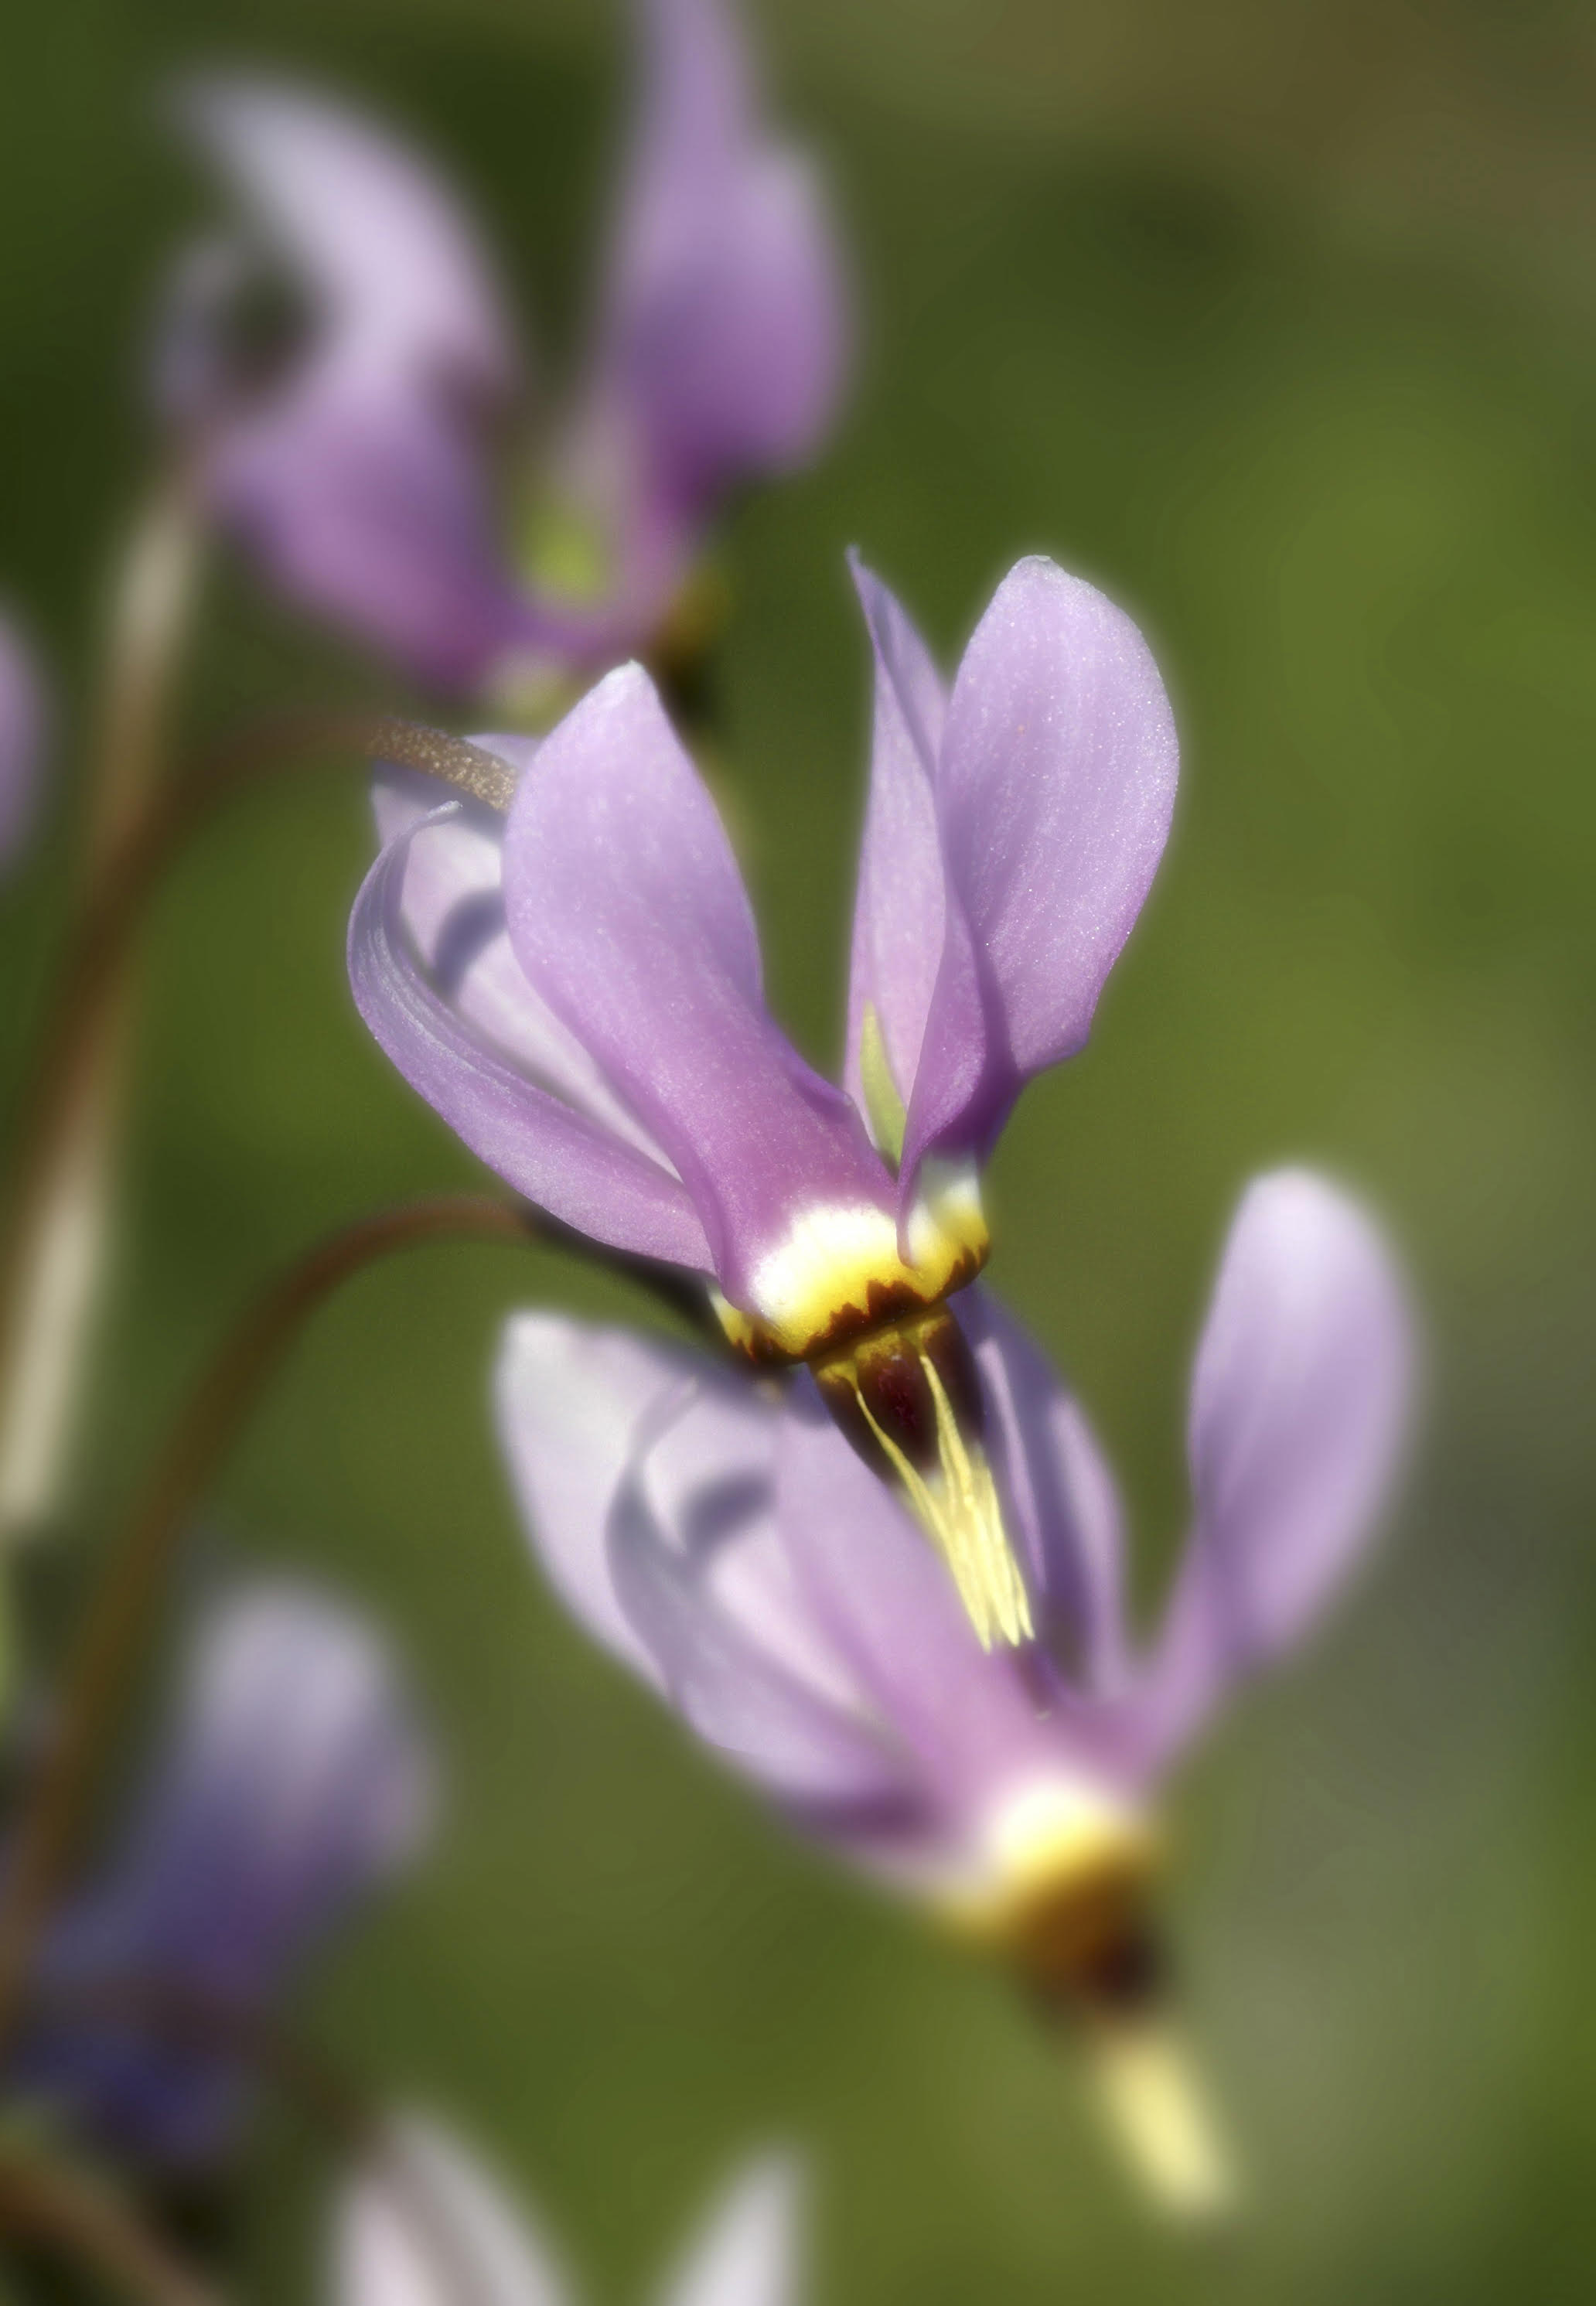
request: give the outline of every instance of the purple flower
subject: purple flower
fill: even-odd
[[[350,931],[350,974],[360,1011],[396,1064],[478,1154],[529,1199],[599,1242],[704,1276],[730,1339],[755,1362],[806,1360],[853,1442],[909,1499],[949,1566],[983,1639],[1021,1640],[1031,1627],[1028,1585],[1006,1541],[981,1442],[979,1390],[967,1345],[943,1301],[978,1270],[988,1251],[978,1174],[1025,1080],[1082,1047],[1101,988],[1144,900],[1167,833],[1177,773],[1174,722],[1151,656],[1131,621],[1088,585],[1036,558],[1009,573],[976,630],[948,693],[900,607],[869,574],[856,572],[877,657],[875,749],[854,929],[846,1091],[807,1065],[766,1010],[752,910],[714,808],[641,669],[613,671],[539,745],[492,739],[521,774],[503,836],[452,806],[427,816],[411,787],[389,790],[380,813],[387,843],[357,901]]]
[[[275,1581],[245,1589],[213,1609],[198,1628],[163,1755],[112,1862],[78,1894],[54,1926],[38,1961],[41,2012],[24,2042],[14,2084],[64,2107],[92,2134],[162,2163],[192,2163],[224,2146],[241,2104],[244,2072],[222,2036],[208,2037],[206,2011],[255,2014],[269,2007],[294,1972],[371,1888],[412,1859],[429,1823],[433,1795],[432,1760],[388,1650],[363,1619],[305,1586]]]
[[[457,2139],[431,2120],[413,2114],[394,2124],[380,2155],[344,2190],[334,2234],[332,2296],[336,2306],[451,2306],[465,2296],[476,2306],[568,2306],[576,2293],[558,2257],[530,2215]],[[715,2203],[677,2267],[653,2295],[656,2306],[795,2306],[799,2291],[800,2173],[790,2155],[767,2152],[742,2165]]]
[[[537,1312],[508,1325],[496,1379],[499,1432],[535,1548],[555,1588],[595,1636],[791,1816],[849,1858],[1005,1952],[1051,2003],[1133,2016],[1151,1997],[1146,1892],[1157,1851],[1155,1802],[1164,1779],[1236,1686],[1292,1649],[1319,1619],[1362,1555],[1387,1494],[1404,1435],[1412,1354],[1404,1294],[1379,1234],[1353,1201],[1310,1172],[1286,1169],[1253,1183],[1233,1222],[1196,1360],[1189,1424],[1192,1525],[1160,1627],[1145,1644],[1126,1626],[1115,1487],[1079,1406],[1020,1328],[978,1287],[960,1305],[979,1372],[994,1476],[1025,1554],[1040,1637],[1032,1650],[984,1651],[898,1501],[847,1448],[807,1382],[772,1399],[678,1347]],[[1202,2191],[1213,2171],[1165,2139],[1171,2191]]]
[[[522,368],[501,295],[465,215],[426,164],[367,119],[293,86],[250,79],[204,79],[186,91],[185,128],[227,179],[243,210],[240,238],[201,244],[178,269],[158,348],[157,392],[168,415],[195,440],[215,508],[287,592],[442,685],[479,689],[541,665],[557,670],[600,665],[657,638],[714,511],[734,483],[807,462],[832,420],[846,363],[847,335],[837,256],[815,177],[764,124],[734,23],[721,0],[638,0],[642,95],[581,384],[538,472],[505,488],[504,432],[518,402]],[[243,312],[261,271],[252,253],[275,260],[301,303],[300,326],[265,363],[245,340]]]
[[[0,872],[9,867],[28,840],[35,813],[38,772],[44,746],[46,710],[43,690],[31,653],[11,619],[0,613]]]

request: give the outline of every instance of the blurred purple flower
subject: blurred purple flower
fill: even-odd
[[[31,832],[37,800],[38,781],[45,739],[46,707],[43,688],[33,657],[11,619],[0,612],[0,873],[14,860]]]
[[[801,465],[832,423],[846,368],[848,335],[838,259],[820,190],[807,166],[765,125],[732,16],[721,0],[638,0],[641,98],[581,384],[534,483],[506,489],[502,446],[521,380],[513,327],[471,223],[431,167],[372,123],[307,91],[262,80],[207,77],[186,90],[181,119],[243,204],[240,238],[201,244],[178,268],[158,354],[157,393],[170,418],[196,439],[214,506],[286,590],[441,685],[480,690],[527,669],[591,670],[656,639],[717,507],[737,482]],[[277,261],[304,309],[301,341],[280,344],[269,366],[247,357],[240,309],[260,275],[250,244]]]
[[[160,2163],[194,2164],[224,2148],[244,2096],[245,2069],[208,2029],[206,2011],[249,2016],[267,2011],[293,1973],[371,1888],[413,1858],[429,1824],[434,1792],[432,1759],[387,1648],[364,1620],[306,1586],[274,1581],[248,1588],[214,1608],[198,1628],[164,1754],[113,1861],[68,1906],[48,1936],[38,1966],[43,2011],[24,2039],[13,2085],[47,2098],[98,2139]]]
[[[451,2306],[465,2296],[476,2306],[568,2306],[576,2293],[559,2259],[530,2215],[453,2136],[428,2118],[411,2114],[393,2125],[378,2157],[346,2187],[339,2205],[334,2238],[332,2296],[335,2306]],[[676,2268],[653,2294],[656,2306],[794,2306],[799,2293],[801,2173],[790,2154],[768,2152],[744,2164],[717,2200]]]
[[[1025,1334],[978,1288],[962,1308],[981,1376],[996,1476],[1024,1546],[1040,1622],[1036,1649],[984,1653],[899,1505],[841,1442],[806,1382],[778,1402],[670,1345],[537,1312],[510,1321],[496,1385],[499,1431],[533,1543],[554,1587],[593,1634],[803,1826],[1014,1958],[1029,1983],[1057,2006],[1133,2018],[1153,1995],[1145,1897],[1156,1851],[1153,1802],[1165,1775],[1237,1685],[1293,1648],[1319,1618],[1362,1555],[1387,1492],[1404,1436],[1413,1352],[1404,1296],[1381,1236],[1354,1201],[1310,1172],[1285,1169],[1254,1182],[1234,1218],[1195,1363],[1188,1437],[1194,1520],[1160,1628],[1144,1647],[1125,1626],[1119,1509],[1113,1482],[1080,1409]]]
[[[728,1336],[755,1362],[806,1359],[854,1443],[904,1489],[951,1567],[982,1636],[1023,1637],[1028,1600],[998,1523],[981,1451],[975,1372],[944,1298],[978,1270],[988,1247],[977,1176],[1025,1080],[1081,1048],[1102,987],[1148,889],[1171,819],[1177,764],[1174,722],[1153,661],[1131,622],[1089,585],[1035,558],[1005,577],[968,646],[950,694],[893,597],[862,568],[855,571],[877,657],[874,762],[855,917],[846,1092],[811,1070],[766,1010],[750,904],[714,808],[640,668],[613,671],[542,742],[490,739],[522,774],[502,836],[454,805],[428,816],[413,785],[390,789],[379,811],[386,844],[356,903],[349,934],[352,984],[363,1017],[402,1073],[517,1191],[600,1242],[712,1278]]]

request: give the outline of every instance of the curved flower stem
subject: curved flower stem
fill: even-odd
[[[120,976],[99,1003],[47,1109],[38,1114],[0,1255],[0,1538],[45,1516],[52,1504],[70,1434],[103,1263],[114,1148],[119,1123],[129,986]],[[159,474],[123,555],[111,613],[104,693],[90,756],[78,910],[81,925],[96,918],[109,875],[153,807],[174,680],[194,594],[202,528],[192,474],[175,465]]]
[[[149,2302],[149,2306],[218,2306],[218,2293],[169,2252],[166,2246],[103,2184],[54,2158],[0,2149],[0,2233],[45,2244],[106,2275],[122,2293]]]
[[[483,1197],[455,1196],[414,1203],[365,1218],[332,1234],[293,1266],[245,1314],[208,1368],[158,1457],[95,1589],[67,1669],[59,1721],[12,1844],[0,1918],[0,2042],[7,2037],[38,1934],[73,1847],[100,1753],[149,1621],[161,1582],[187,1519],[260,1390],[315,1310],[346,1280],[390,1251],[441,1238],[471,1237],[526,1243],[542,1231],[536,1213]]]
[[[515,777],[496,756],[465,740],[382,714],[306,716],[250,732],[159,790],[149,788],[155,709],[146,673],[126,711],[107,724],[138,742],[109,748],[111,801],[93,827],[92,871],[41,1040],[39,1063],[29,1094],[8,1229],[0,1249],[0,1536],[46,1516],[55,1493],[86,1344],[101,1254],[133,946],[150,894],[190,837],[226,801],[327,754],[398,763],[422,770],[493,808],[508,807]],[[149,613],[132,619],[149,646]]]

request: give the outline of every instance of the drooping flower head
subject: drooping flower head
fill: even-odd
[[[240,2107],[247,2071],[224,2028],[226,2015],[267,2012],[294,1972],[370,1890],[415,1856],[431,1814],[434,1773],[431,1752],[385,1643],[362,1618],[310,1588],[277,1580],[244,1588],[213,1607],[197,1629],[162,1755],[110,1862],[63,1910],[38,1958],[38,2012],[24,2037],[10,2085],[61,2109],[94,2138],[164,2164],[208,2159],[226,2143]]]
[[[46,711],[43,689],[32,655],[13,622],[0,612],[0,873],[4,873],[27,841],[35,814],[38,774],[44,746]]]
[[[1152,658],[1131,621],[1090,585],[1036,558],[1003,580],[946,692],[922,643],[886,588],[857,571],[877,662],[874,757],[855,919],[846,1089],[824,1079],[802,1059],[765,1007],[753,914],[723,828],[646,675],[635,665],[612,672],[539,744],[491,739],[521,773],[503,835],[453,806],[425,815],[412,787],[381,804],[386,844],[351,920],[350,966],[356,1002],[380,1043],[468,1144],[525,1196],[599,1242],[704,1276],[731,1342],[756,1365],[806,1362],[852,1441],[908,1498],[943,1555],[983,1640],[1021,1641],[1031,1630],[1029,1585],[1005,1535],[981,1439],[981,1388],[948,1295],[973,1277],[988,1252],[978,1174],[1025,1080],[1083,1046],[1100,991],[1150,884],[1168,829],[1177,771],[1174,722]]]
[[[1160,1627],[1144,1644],[1126,1624],[1115,1486],[1079,1406],[1023,1332],[978,1285],[960,1304],[982,1390],[993,1473],[1023,1550],[1040,1638],[1026,1652],[984,1650],[898,1500],[846,1446],[807,1382],[772,1400],[683,1349],[538,1312],[514,1319],[505,1333],[497,1380],[499,1433],[534,1546],[550,1579],[589,1629],[808,1831],[1009,1954],[1045,2000],[1084,2012],[1123,2046],[1156,1998],[1146,1896],[1158,1851],[1155,1801],[1165,1777],[1233,1689],[1301,1641],[1360,1559],[1384,1502],[1404,1431],[1412,1345],[1403,1293],[1380,1235],[1355,1202],[1312,1174],[1293,1169],[1255,1182],[1235,1217],[1195,1362],[1188,1435],[1193,1522]],[[1200,2196],[1217,2182],[1208,2148],[1179,2111],[1169,2072],[1142,2064],[1124,2114],[1168,2193]]]
[[[347,2185],[340,2200],[333,2241],[333,2306],[455,2306],[465,2297],[474,2306],[569,2306],[577,2293],[533,2217],[456,2138],[430,2118],[412,2114],[392,2123],[373,2162]],[[736,2173],[667,2279],[652,2293],[655,2306],[797,2306],[801,2293],[801,2174],[792,2156],[773,2151],[755,2157]]]
[[[813,455],[833,418],[846,365],[847,331],[834,240],[813,171],[767,128],[727,0],[636,0],[642,76],[632,142],[577,390],[563,417],[543,427],[535,461],[508,445],[525,396],[516,331],[475,231],[451,191],[420,158],[366,117],[293,86],[254,79],[206,78],[185,91],[180,119],[238,199],[239,231],[194,248],[177,269],[158,347],[157,389],[166,414],[191,440],[216,510],[286,592],[441,685],[479,690],[512,682],[523,668],[590,670],[658,641],[716,508],[737,483],[798,467]],[[261,326],[267,263],[295,307],[292,328]]]

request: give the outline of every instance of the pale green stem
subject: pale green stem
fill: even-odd
[[[124,964],[45,1114],[24,1117],[25,1155],[0,1253],[0,1546],[47,1519],[55,1507],[71,1445],[106,1268],[117,1148],[124,1099],[124,1062],[132,986]],[[104,692],[90,771],[79,904],[81,916],[92,919],[115,863],[136,836],[158,797],[172,690],[196,588],[201,529],[191,479],[175,469],[162,475],[132,529],[111,603]]]

